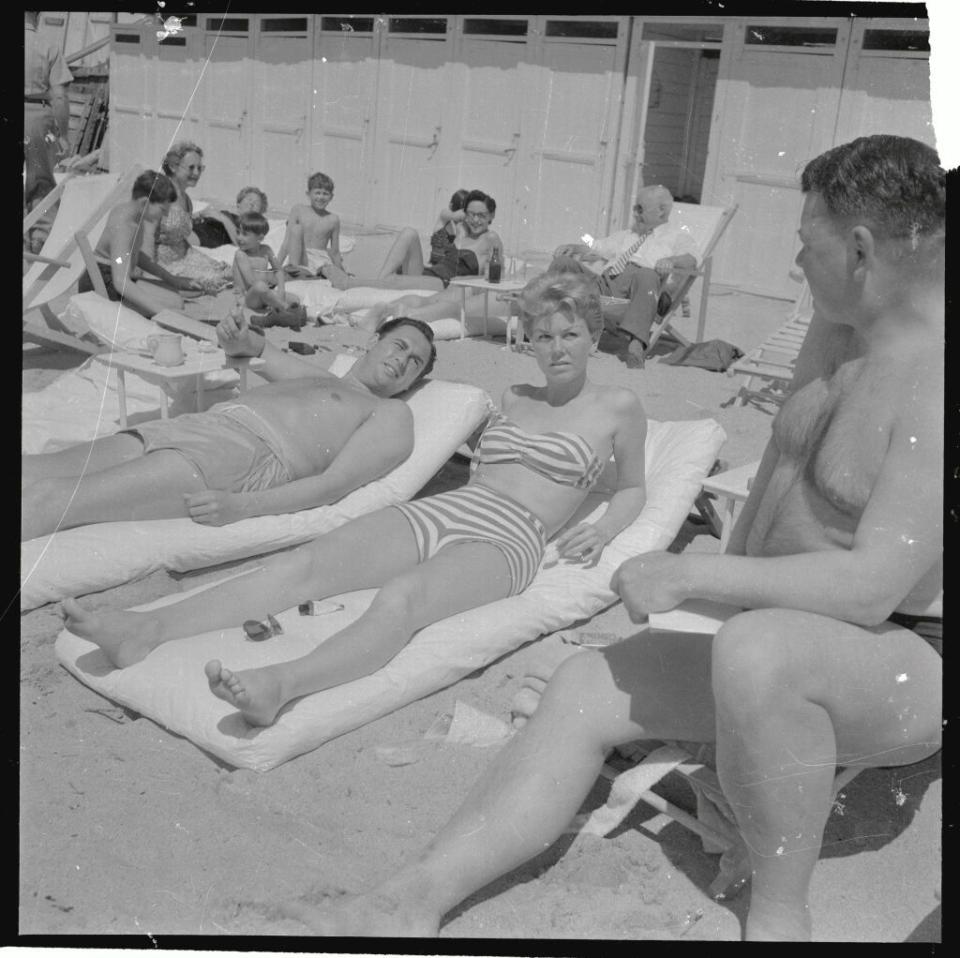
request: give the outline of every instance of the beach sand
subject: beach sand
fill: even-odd
[[[536,641],[462,681],[264,774],[229,768],[185,740],[95,694],[57,665],[52,644],[63,623],[58,605],[49,605],[21,617],[20,934],[25,935],[141,935],[145,949],[171,935],[304,936],[306,928],[281,914],[278,904],[293,899],[318,903],[366,888],[419,849],[451,813],[497,749],[423,742],[422,735],[436,718],[463,702],[508,722],[511,701],[541,646]],[[606,839],[567,835],[536,859],[477,893],[445,918],[442,938],[516,938],[516,953],[537,953],[539,939],[570,939],[569,955],[587,950],[586,939],[739,940],[750,888],[728,901],[714,902],[707,893],[718,863],[689,831],[642,804]],[[820,941],[939,941],[941,775],[939,756],[909,768],[865,771],[839,794],[813,881],[811,899],[814,935]],[[591,377],[634,387],[652,419],[715,418],[729,434],[721,456],[732,467],[758,458],[768,437],[773,408],[730,404],[742,379],[650,360],[643,371],[629,370],[607,351],[592,360]],[[440,343],[436,376],[478,383],[496,399],[510,382],[539,381],[532,357],[504,350],[501,340]],[[707,333],[748,349],[781,323],[790,304],[716,290]],[[161,572],[85,599],[91,607],[128,607],[218,578],[225,568],[184,575]],[[79,359],[29,347],[24,349],[24,389],[37,390]],[[580,626],[580,632],[628,636],[636,630],[620,604]],[[717,552],[717,542],[702,525],[687,522],[675,547]],[[357,331],[326,327],[293,334],[299,340],[359,342]],[[428,487],[428,493],[464,480],[464,465],[453,460]],[[414,743],[411,764],[388,765],[378,747]],[[691,808],[693,796],[682,783],[663,791],[672,801]],[[600,779],[581,811],[602,805],[608,786]],[[389,940],[369,940],[366,951],[394,951]],[[315,941],[312,950],[337,950],[335,942]],[[682,331],[692,333],[694,319],[678,321]]]

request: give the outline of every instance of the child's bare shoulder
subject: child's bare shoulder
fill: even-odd
[[[295,204],[292,208],[287,221],[294,222],[302,222],[306,214],[314,212],[308,204]]]

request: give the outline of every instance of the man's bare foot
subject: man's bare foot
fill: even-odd
[[[279,680],[269,667],[247,670],[235,673],[223,666],[220,660],[214,659],[205,664],[205,672],[212,693],[237,708],[249,724],[255,726],[268,726],[273,723],[280,708],[286,703]]]
[[[319,935],[345,937],[436,937],[439,930],[439,917],[431,914],[419,906],[403,904],[381,895],[372,894],[345,897],[323,908],[298,902],[281,903],[280,910],[286,915],[302,922]]]
[[[62,607],[65,613],[65,623],[70,632],[97,644],[116,668],[126,668],[140,661],[162,642],[159,624],[144,613],[117,611],[95,613],[84,609],[74,598],[63,599]]]

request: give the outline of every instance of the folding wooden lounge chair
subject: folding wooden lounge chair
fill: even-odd
[[[83,272],[85,264],[75,236],[79,232],[95,245],[111,208],[130,194],[133,182],[142,171],[142,167],[135,167],[123,175],[67,176],[24,220],[24,232],[53,204],[60,200],[60,207],[41,255],[23,254],[32,264],[23,278],[23,337],[28,341],[67,347],[95,355],[103,349],[102,345],[84,340],[84,331],[73,327],[68,320],[57,316],[50,307],[51,301],[67,292]]]
[[[671,304],[667,311],[658,317],[652,329],[648,349],[652,349],[661,336],[668,335],[682,345],[690,345],[689,341],[672,326],[671,319],[689,293],[697,278],[702,278],[697,326],[696,341],[702,341],[704,334],[714,251],[738,208],[737,204],[725,208],[675,202],[671,215],[681,227],[690,232],[702,250],[702,255],[698,268],[690,270],[674,270],[672,276],[683,277],[680,286],[673,292]]]
[[[769,401],[779,404],[786,398],[794,373],[795,364],[811,321],[812,309],[809,288],[805,283],[787,321],[761,344],[731,365],[727,371],[728,375],[744,375],[748,377],[746,384],[741,387],[736,398],[739,405],[745,405],[749,400]]]
[[[710,886],[710,894],[717,899],[733,897],[750,878],[750,866],[746,847],[730,811],[714,770],[709,766],[711,747],[676,743],[636,742],[617,750],[603,767],[601,774],[613,783],[606,804],[578,821],[579,831],[602,836],[610,832],[622,822],[637,803],[641,801],[692,831],[702,839],[704,852],[721,855],[718,874]],[[693,791],[696,798],[696,809],[686,810],[651,790],[671,773],[679,776]],[[862,769],[848,766],[837,771],[833,787],[834,798]]]

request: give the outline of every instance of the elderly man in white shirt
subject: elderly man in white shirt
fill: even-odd
[[[698,248],[690,233],[668,220],[674,199],[666,186],[652,185],[640,189],[635,202],[633,229],[620,231],[590,244],[566,244],[556,248],[552,268],[588,270],[598,275],[601,294],[628,299],[628,304],[616,322],[604,315],[619,332],[629,337],[625,361],[630,368],[642,368],[651,327],[658,313],[661,298],[670,295],[665,288],[671,272],[676,269],[696,268]],[[670,302],[665,299],[659,311],[664,313]]]

